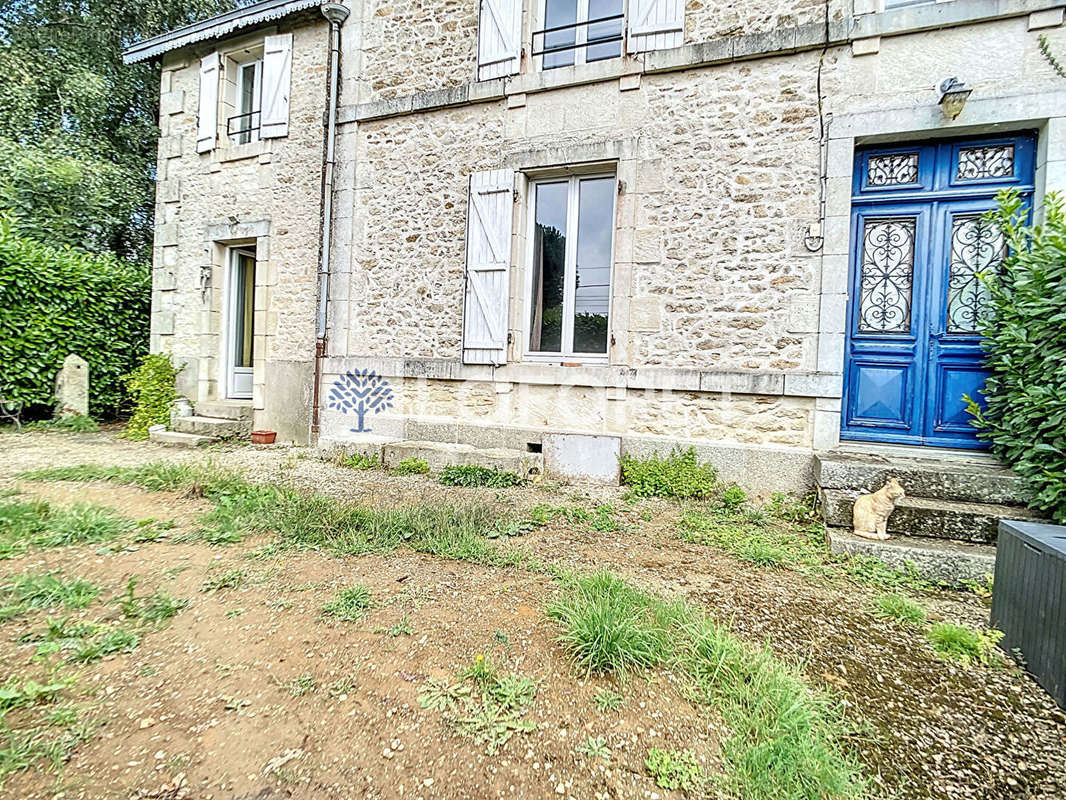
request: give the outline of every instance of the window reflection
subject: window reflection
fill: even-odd
[[[542,183],[536,186],[534,249],[532,273],[532,286],[530,340],[529,350],[535,352],[560,352],[562,348],[562,332],[565,278],[565,263],[568,183]]]

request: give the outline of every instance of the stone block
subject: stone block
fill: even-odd
[[[662,257],[662,232],[658,229],[637,229],[634,234],[633,261],[640,264],[650,264],[660,262]]]
[[[888,520],[888,532],[894,534],[988,544],[994,543],[1000,519],[1019,519],[1027,521],[1040,521],[1039,515],[1021,507],[935,499],[910,495],[900,499]],[[827,525],[850,528],[852,524],[852,511],[855,500],[862,492],[851,490],[821,488],[820,492]]]
[[[656,296],[632,298],[629,303],[629,330],[637,332],[651,332],[661,330],[661,299]]]
[[[619,461],[621,453],[621,437],[566,434],[546,434],[543,438],[544,471],[549,478],[608,485],[617,485],[619,481]]]
[[[1028,22],[1028,31],[1060,26],[1064,23],[1064,9],[1060,7],[1033,12],[1029,15]]]
[[[931,582],[954,586],[962,586],[973,582],[984,583],[988,575],[994,574],[996,548],[985,545],[946,542],[910,537],[899,537],[884,541],[876,541],[858,537],[841,529],[831,528],[828,532],[830,550],[834,553],[874,558],[896,569],[916,569],[919,576]]]
[[[90,371],[88,362],[74,353],[67,355],[55,380],[55,416],[62,418],[79,415],[87,416],[89,412],[89,389]]]
[[[865,38],[857,39],[852,42],[852,56],[859,57],[874,54],[880,52],[881,40],[881,36],[874,36]]]

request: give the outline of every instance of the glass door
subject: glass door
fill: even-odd
[[[228,386],[227,397],[235,399],[248,399],[252,397],[253,348],[255,269],[255,250],[234,248],[230,250],[228,321]]]

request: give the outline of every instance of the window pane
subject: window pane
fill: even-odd
[[[245,65],[241,67],[241,85],[240,114],[247,114],[256,110],[256,66],[254,63]]]
[[[532,276],[530,352],[561,352],[565,266],[568,183],[563,182],[536,185],[534,247]]]
[[[252,367],[253,347],[253,308],[255,259],[250,255],[242,252],[237,254],[232,289],[234,295],[233,346],[233,367]]]
[[[577,261],[575,273],[574,352],[602,354],[607,353],[609,307],[610,303],[611,252],[614,219],[613,204],[616,184],[613,177],[580,180],[577,243]]]
[[[573,26],[577,21],[577,0],[545,0],[545,29],[553,28],[561,26]],[[571,27],[567,29],[543,35],[543,50],[547,51],[554,47],[561,47],[575,43],[575,28]],[[574,61],[574,49],[569,49],[553,53],[545,53],[543,57],[543,68],[547,69],[556,67],[572,65]]]
[[[587,30],[587,39],[588,45],[586,55],[586,61],[592,61],[618,57],[621,55],[621,40],[597,45],[593,44],[597,40],[621,36],[623,20],[619,19],[614,21],[590,24]],[[622,0],[589,0],[589,21],[623,14]]]
[[[858,330],[864,333],[905,333],[910,331],[916,221],[913,217],[889,219],[867,219],[864,224],[860,280],[859,319]]]
[[[1005,236],[995,224],[985,220],[982,215],[954,215],[952,219],[951,244],[947,309],[947,332],[952,333],[977,333],[988,315],[990,299],[988,288],[980,278],[982,274],[994,275],[998,272],[1007,251]]]

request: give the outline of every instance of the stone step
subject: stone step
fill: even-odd
[[[1000,519],[1011,519],[1031,521],[1039,520],[1039,515],[1024,507],[995,504],[974,503],[906,496],[899,500],[888,521],[888,533],[985,544],[994,544]],[[829,526],[851,528],[854,499],[863,493],[858,491],[822,488],[820,492],[824,517]]]
[[[160,430],[150,430],[149,435],[150,441],[158,443],[186,447],[196,447],[205,444],[217,441],[216,437],[174,431]]]
[[[384,444],[382,448],[384,465],[390,469],[400,461],[409,458],[419,458],[425,460],[432,471],[436,472],[448,465],[474,465],[514,472],[524,479],[530,478],[543,472],[543,454],[502,448],[479,449],[466,444],[425,441],[401,441]]]
[[[955,452],[921,457],[894,453],[884,448],[865,453],[832,452],[817,455],[815,461],[815,476],[817,485],[824,489],[863,490],[868,492],[877,490],[891,477],[897,478],[909,496],[955,501],[1024,506],[1027,502],[1027,494],[1019,477],[990,458],[977,456],[961,456]]]
[[[223,438],[229,438],[247,436],[251,429],[251,421],[193,415],[184,417],[174,417],[171,423],[171,429],[178,432]]]
[[[871,540],[855,536],[846,530],[829,528],[828,533],[830,550],[834,553],[875,558],[893,567],[903,569],[912,564],[919,576],[929,581],[958,587],[974,581],[983,585],[995,570],[996,550],[995,546],[903,536],[896,536],[884,541]]]
[[[213,401],[201,401],[194,404],[196,416],[248,421],[250,425],[253,418],[253,410],[250,403],[243,401],[236,401],[217,400]]]

